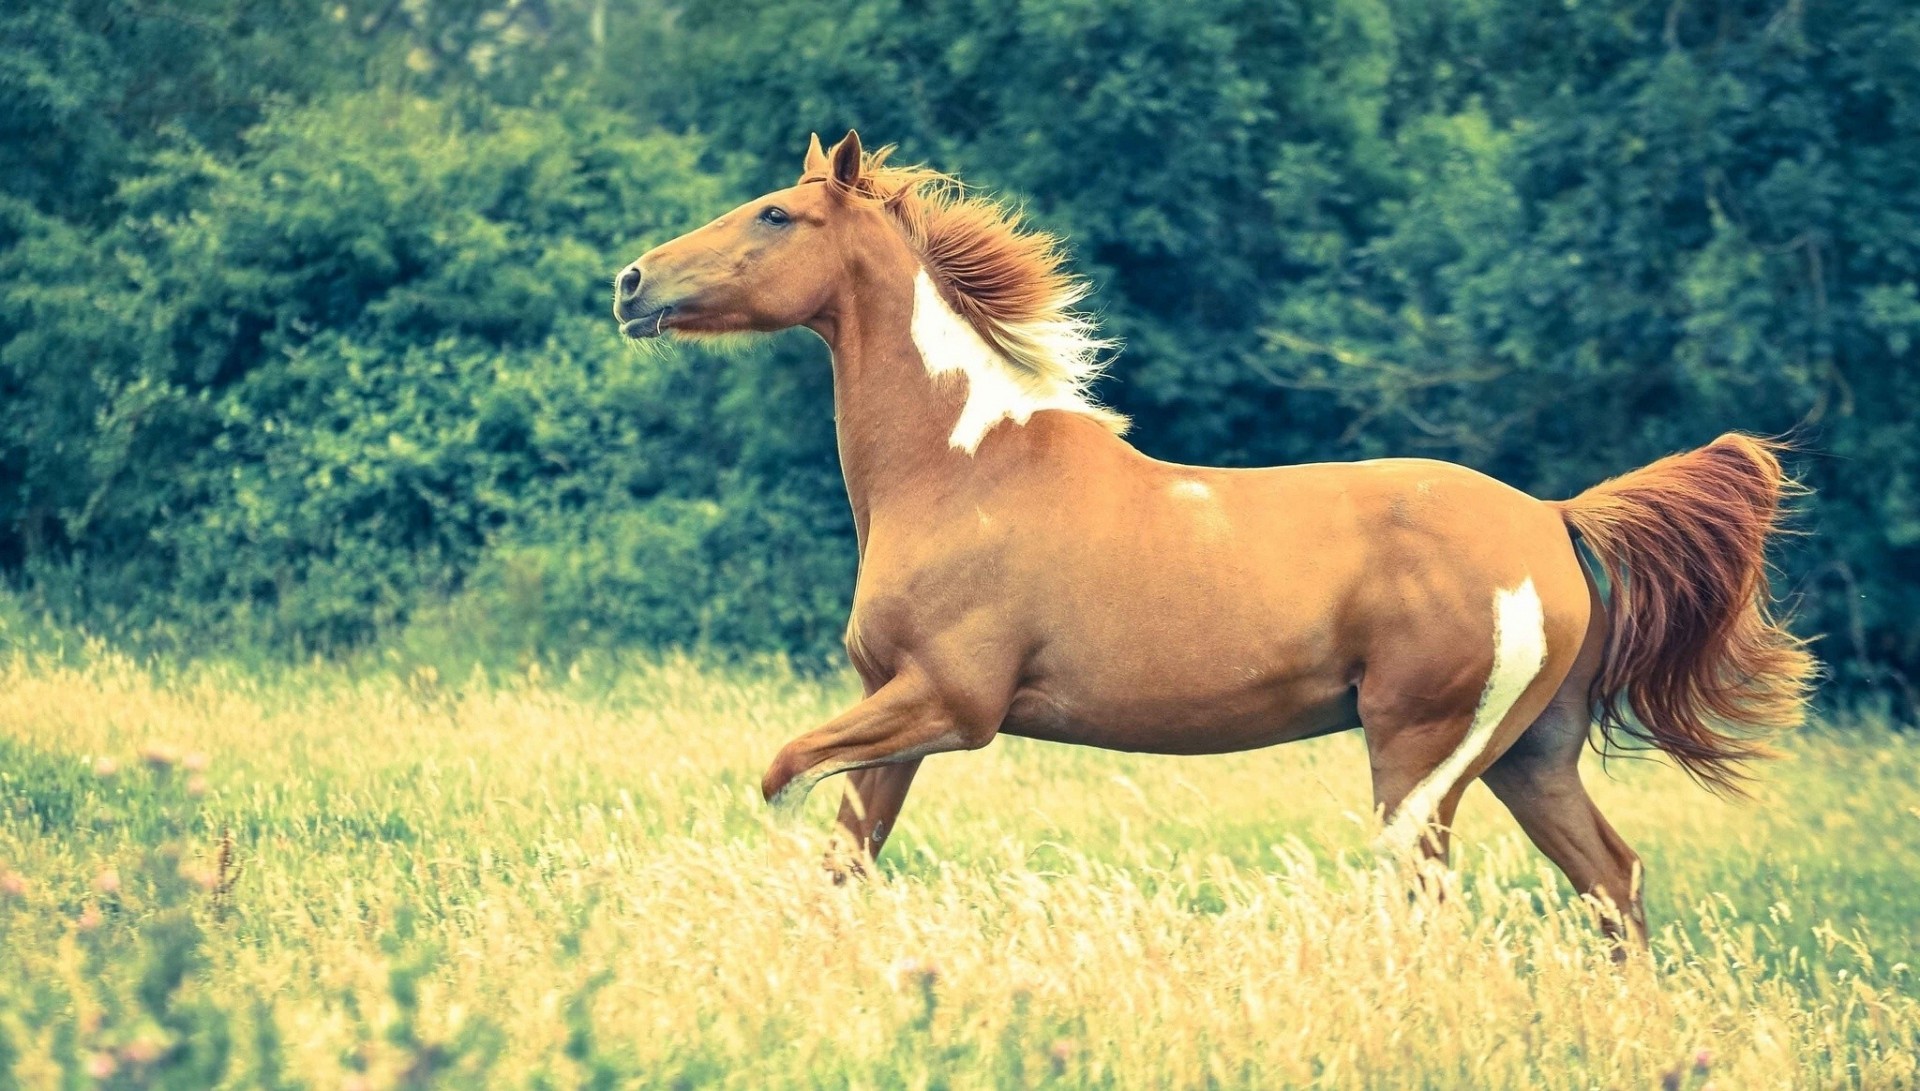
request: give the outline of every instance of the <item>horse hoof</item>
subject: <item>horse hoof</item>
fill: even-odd
[[[843,886],[853,881],[864,880],[869,876],[865,862],[859,854],[842,850],[830,850],[822,857],[822,865],[835,886]]]

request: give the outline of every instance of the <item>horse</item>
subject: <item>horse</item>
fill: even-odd
[[[838,449],[856,532],[858,567],[845,647],[865,694],[851,709],[784,745],[762,778],[767,802],[792,807],[826,776],[850,774],[837,821],[864,859],[877,859],[925,757],[984,747],[1000,734],[1138,752],[1217,755],[1359,728],[1365,736],[1381,846],[1444,869],[1456,807],[1470,782],[1482,780],[1577,891],[1594,900],[1617,951],[1646,936],[1640,861],[1591,801],[1578,769],[1585,744],[1660,748],[1708,789],[1738,791],[1746,761],[1770,754],[1767,737],[1804,719],[1815,662],[1772,610],[1766,555],[1790,488],[1779,441],[1732,433],[1558,501],[1540,500],[1463,466],[1412,457],[1241,470],[1178,465],[1148,457],[1122,439],[1128,422],[1089,395],[1112,346],[1077,306],[1090,289],[1067,270],[1064,243],[935,169],[893,164],[850,132],[828,151],[813,136],[799,180],[650,250],[614,277],[614,318],[627,339],[692,338],[806,326],[831,348]]]

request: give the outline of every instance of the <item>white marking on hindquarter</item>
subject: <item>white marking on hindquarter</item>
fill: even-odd
[[[1077,391],[1021,372],[994,350],[965,319],[949,306],[924,268],[916,276],[911,336],[930,375],[960,374],[967,380],[966,402],[949,437],[950,446],[972,455],[991,429],[1005,418],[1023,426],[1035,412],[1051,409],[1088,413],[1096,411]]]
[[[1530,576],[1514,591],[1496,591],[1494,602],[1494,663],[1465,739],[1447,759],[1423,778],[1396,811],[1382,836],[1382,846],[1392,851],[1409,851],[1418,843],[1435,816],[1440,803],[1485,750],[1493,734],[1543,666],[1547,653],[1542,604]]]

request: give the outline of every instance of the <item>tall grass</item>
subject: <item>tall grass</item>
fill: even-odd
[[[837,885],[820,862],[837,786],[830,781],[796,825],[771,826],[755,792],[762,766],[785,738],[823,719],[854,695],[777,670],[713,672],[679,660],[502,679],[198,667],[157,674],[97,648],[82,657],[17,652],[0,666],[0,1086],[522,1087],[1863,1087],[1920,1087],[1915,911],[1920,902],[1920,747],[1880,728],[1802,732],[1748,804],[1719,803],[1651,761],[1589,769],[1601,806],[1648,860],[1653,955],[1615,968],[1583,907],[1481,788],[1461,812],[1454,885],[1444,899],[1414,898],[1371,858],[1365,755],[1350,735],[1228,758],[1141,758],[1003,739],[984,752],[929,761],[879,876]]]

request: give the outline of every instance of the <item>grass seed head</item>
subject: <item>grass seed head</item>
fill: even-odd
[[[156,771],[163,772],[169,771],[182,760],[178,749],[164,743],[150,740],[141,750],[141,759],[147,766]]]
[[[929,989],[938,983],[940,976],[940,968],[931,958],[907,956],[895,960],[889,967],[887,976],[890,986],[897,991],[909,988]]]

